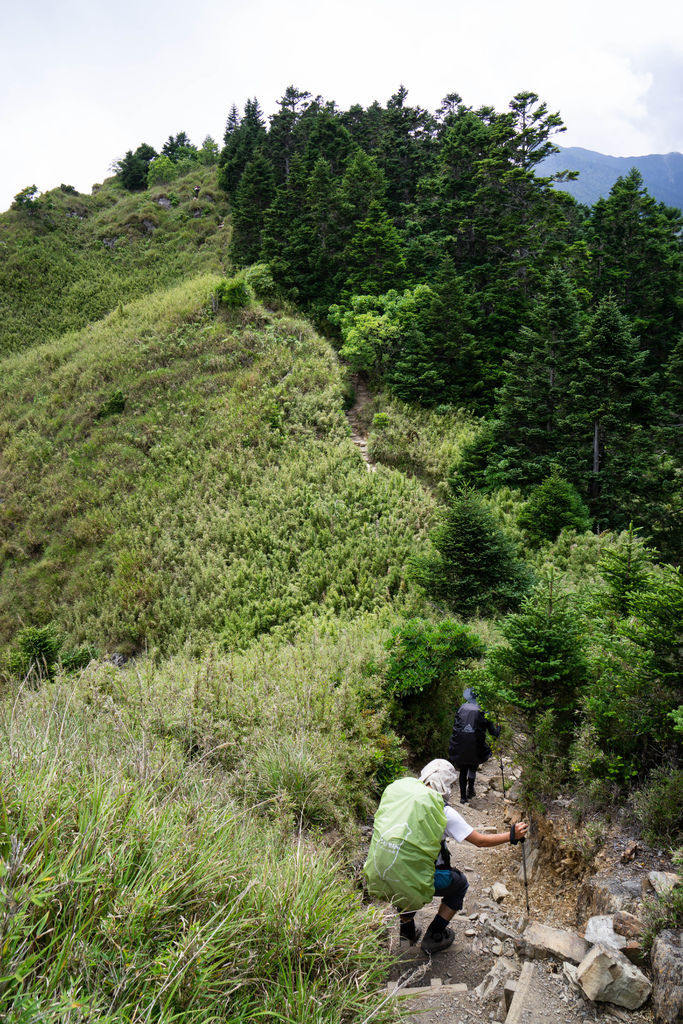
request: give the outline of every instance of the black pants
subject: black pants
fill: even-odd
[[[465,799],[467,795],[468,782],[473,789],[478,764],[458,764],[459,774],[459,786],[461,799]]]

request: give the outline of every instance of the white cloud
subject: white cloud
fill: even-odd
[[[446,93],[457,90],[468,104],[504,107],[516,92],[531,88],[561,114],[569,130],[561,137],[562,145],[579,145],[620,156],[683,149],[680,96],[683,49],[683,8],[661,0],[650,0],[646,9],[632,0],[575,0],[571,7],[551,7],[543,0],[478,0],[302,0],[294,6],[263,0],[249,4],[211,0],[118,3],[37,0],[25,10],[14,7],[6,16],[0,51],[0,101],[6,157],[0,169],[0,208],[5,208],[19,188],[35,182],[43,190],[65,181],[84,191],[107,174],[110,163],[145,140],[159,147],[170,133],[185,130],[198,144],[208,132],[220,141],[228,109],[255,94],[269,112],[290,82],[337,101],[340,106],[386,100],[403,81],[411,101],[434,109]]]

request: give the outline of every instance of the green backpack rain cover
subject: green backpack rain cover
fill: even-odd
[[[386,787],[374,820],[373,835],[367,859],[363,868],[370,896],[391,902],[399,911],[415,911],[430,901],[434,895],[434,867],[446,823],[446,818],[442,798],[415,778],[403,778]]]

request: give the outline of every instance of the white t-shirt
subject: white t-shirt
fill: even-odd
[[[444,809],[446,817],[446,825],[444,837],[450,837],[459,842],[463,842],[474,830],[456,810],[449,805],[445,805]]]

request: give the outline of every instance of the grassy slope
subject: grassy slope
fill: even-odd
[[[35,211],[11,210],[0,215],[0,354],[21,350],[69,330],[77,330],[131,300],[192,274],[222,271],[229,238],[226,197],[216,188],[216,167],[199,167],[191,174],[167,186],[157,186],[143,193],[126,193],[114,178],[108,180],[91,195],[72,195],[56,189],[42,196]],[[175,205],[167,210],[157,200],[170,197]],[[196,183],[202,187],[197,200],[191,191]]]
[[[230,648],[274,628],[293,633],[302,618],[348,615],[390,604],[403,588],[403,566],[427,524],[431,502],[418,483],[386,468],[370,476],[351,442],[342,409],[341,373],[332,351],[305,323],[256,307],[231,319],[212,312],[210,295],[218,279],[204,276],[133,303],[86,329],[6,359],[0,365],[0,489],[0,639],[6,644],[19,627],[55,621],[74,643],[87,641],[102,650],[122,649],[129,653],[151,644],[170,651],[191,640],[197,648],[217,639]],[[122,411],[115,411],[117,397],[126,401]]]

